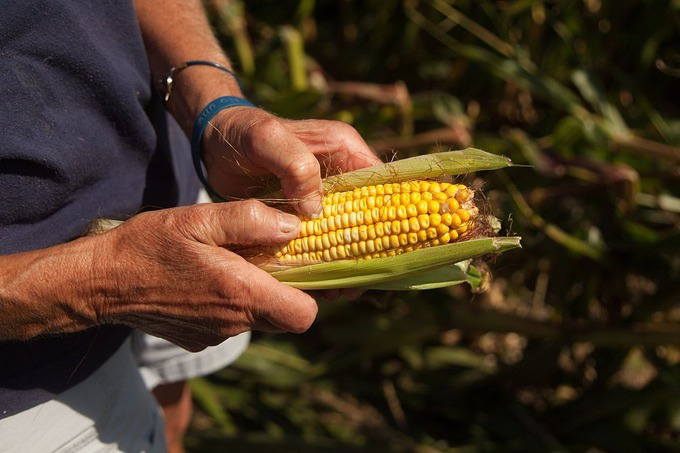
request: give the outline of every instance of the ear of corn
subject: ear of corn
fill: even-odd
[[[446,244],[466,238],[472,231],[479,211],[474,204],[474,192],[463,185],[421,180],[365,186],[349,191],[337,192],[326,195],[323,200],[322,216],[313,219],[307,218],[302,220],[301,231],[297,239],[272,251],[281,264],[296,265],[341,259],[372,259],[393,256],[422,248]]]
[[[280,264],[291,267],[282,270],[277,264],[266,267],[275,278],[291,286],[307,290],[357,287],[396,290],[437,288],[467,282],[474,287],[481,279],[476,269],[469,267],[469,259],[492,253],[497,253],[520,246],[520,237],[483,237],[471,239],[468,235],[478,220],[479,211],[474,204],[473,191],[462,185],[432,182],[421,178],[437,178],[484,170],[492,170],[511,166],[509,159],[472,148],[464,150],[425,155],[329,177],[323,181],[326,191],[322,216],[317,219],[304,218],[300,236],[295,240],[273,251]],[[497,230],[497,219],[484,219],[491,229]]]

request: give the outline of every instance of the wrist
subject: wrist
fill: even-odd
[[[192,66],[185,69],[175,77],[171,94],[166,104],[167,108],[171,112],[187,135],[190,137],[195,121],[206,105],[217,98],[227,96],[244,97],[236,79],[226,72],[211,66]]]
[[[0,339],[27,339],[43,334],[73,332],[86,329],[99,323],[94,299],[96,281],[92,272],[97,246],[92,237],[45,249],[0,257]]]

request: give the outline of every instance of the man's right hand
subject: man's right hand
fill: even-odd
[[[171,341],[191,351],[197,351],[248,330],[304,332],[316,317],[317,305],[313,298],[303,292],[282,284],[265,272],[228,249],[233,246],[267,246],[285,243],[295,238],[300,228],[298,218],[250,200],[239,202],[201,205],[150,212],[138,215],[107,233],[44,250],[0,257],[0,271],[15,258],[13,272],[0,276],[0,303],[10,310],[2,309],[2,326],[16,331],[16,335],[0,335],[0,339],[23,338],[39,334],[79,330],[101,323],[123,323]],[[17,309],[31,302],[30,296],[36,297],[35,308],[50,308],[37,315]],[[21,331],[22,317],[30,324],[30,329]],[[44,321],[42,327],[35,323],[40,317]],[[55,312],[55,319],[49,320],[50,312]]]

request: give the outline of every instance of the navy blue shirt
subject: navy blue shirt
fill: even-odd
[[[140,31],[131,0],[24,0],[3,3],[0,15],[0,227],[0,255],[51,247],[83,235],[92,220],[99,218],[125,219],[146,208],[167,207],[195,202],[198,184],[193,172],[186,138],[152,90],[151,76]],[[42,402],[83,380],[105,361],[122,344],[129,330],[122,326],[102,326],[79,333],[40,337],[30,342],[0,342],[0,419]]]

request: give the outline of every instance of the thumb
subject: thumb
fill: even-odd
[[[285,243],[295,239],[300,230],[300,219],[296,216],[267,206],[256,200],[244,200],[246,201],[198,205],[193,208],[205,210],[202,221],[199,228],[193,228],[192,236],[196,241],[215,246],[238,245],[275,245]]]

